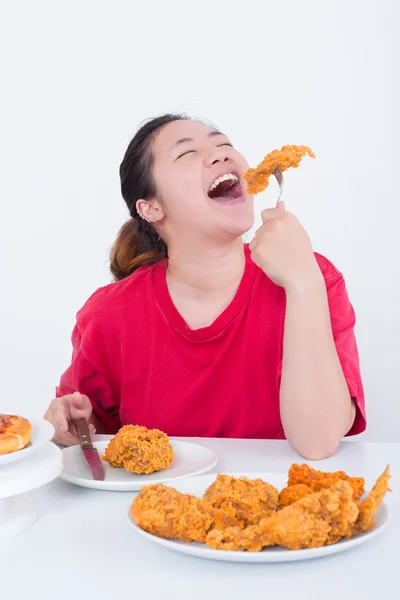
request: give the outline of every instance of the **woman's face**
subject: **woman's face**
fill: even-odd
[[[246,193],[246,185],[243,175],[248,168],[248,164],[242,155],[234,149],[226,136],[213,130],[201,123],[189,121],[175,121],[165,126],[156,137],[152,146],[154,161],[153,175],[158,192],[163,202],[161,228],[167,242],[178,234],[205,238],[219,240],[226,238],[239,237],[253,226],[254,220],[253,197]]]

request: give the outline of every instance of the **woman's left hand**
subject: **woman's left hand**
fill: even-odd
[[[277,208],[267,209],[261,213],[263,224],[257,231],[254,238],[249,246],[253,262],[262,269],[271,280],[278,285],[286,289],[298,286],[303,287],[305,283],[320,280],[322,275],[314,255],[310,239],[308,235],[296,217],[292,214],[286,211],[284,203],[280,202]]]

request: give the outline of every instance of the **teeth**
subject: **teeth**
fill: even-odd
[[[236,183],[238,182],[238,177],[231,173],[229,173],[217,178],[211,186],[210,185],[209,192],[210,192],[217,188],[217,186],[221,183],[225,181],[230,180],[232,181],[232,186]]]

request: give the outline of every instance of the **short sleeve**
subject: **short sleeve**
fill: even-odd
[[[361,433],[366,429],[366,416],[364,391],[361,377],[359,356],[354,329],[356,320],[354,309],[349,299],[344,279],[342,275],[335,270],[335,273],[326,279],[326,283],[332,330],[337,352],[350,393],[350,394],[356,405],[356,416],[352,427],[347,434],[349,436]]]
[[[100,370],[88,357],[91,353],[91,349],[96,343],[96,337],[92,327],[85,326],[83,330],[77,323],[73,329],[72,338],[73,351],[71,364],[61,377],[59,385],[56,389],[56,396],[58,397],[78,391],[83,394],[87,395],[91,401],[94,413],[104,426],[107,433],[113,434],[117,432],[121,425],[119,415],[119,404],[114,397],[111,386]]]

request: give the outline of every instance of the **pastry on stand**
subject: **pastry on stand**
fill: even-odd
[[[43,442],[39,448],[27,448],[26,456],[12,461],[4,462],[0,461],[0,542],[9,537],[20,533],[32,525],[37,518],[38,512],[34,501],[28,492],[43,486],[57,478],[63,469],[63,461],[61,449],[48,440],[55,434],[49,435],[49,423],[39,420],[32,423],[32,446],[38,441]],[[43,428],[46,432],[39,431]]]

